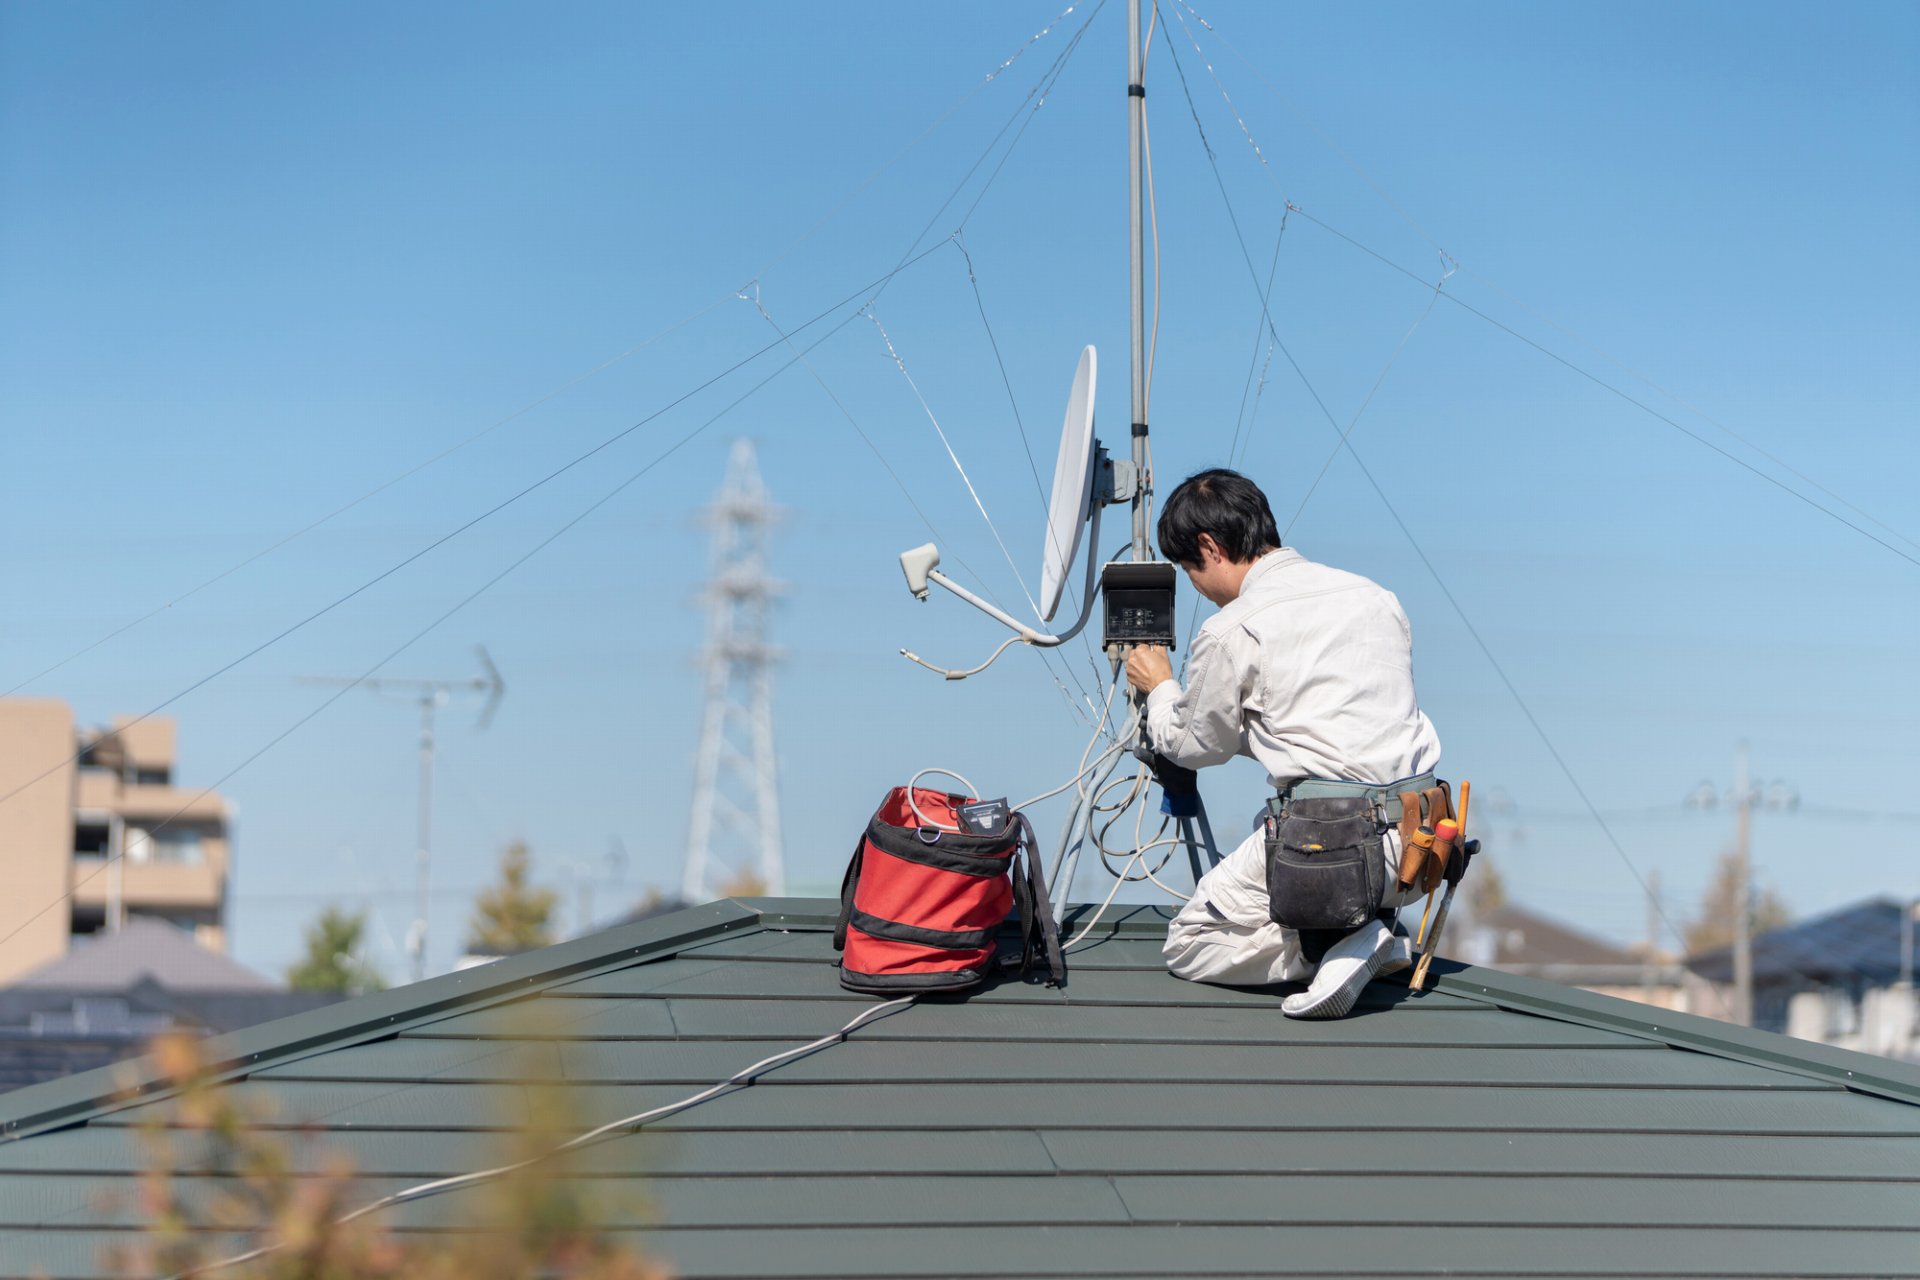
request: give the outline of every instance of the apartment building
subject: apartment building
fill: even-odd
[[[226,950],[225,908],[230,863],[229,806],[222,797],[175,785],[176,724],[170,717],[118,718],[110,728],[77,726],[70,706],[58,699],[0,699],[0,986],[67,953],[77,939],[119,928],[132,916],[166,921],[214,951]]]

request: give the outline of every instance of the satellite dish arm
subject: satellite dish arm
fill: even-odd
[[[1016,632],[985,661],[976,667],[962,670],[939,667],[902,648],[901,655],[954,681],[981,672],[1017,641],[1036,647],[1049,648],[1067,643],[1081,632],[1091,617],[1096,589],[1095,564],[1101,508],[1096,502],[1091,515],[1092,530],[1087,542],[1087,561],[1081,614],[1068,629],[1058,634],[1040,632],[978,596],[936,569],[939,561],[937,547],[930,543],[903,553],[900,560],[911,590],[917,599],[927,600],[929,583],[939,585]]]

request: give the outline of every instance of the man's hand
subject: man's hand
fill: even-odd
[[[1142,645],[1133,647],[1129,650],[1125,665],[1129,683],[1143,694],[1149,693],[1162,682],[1173,678],[1168,650],[1162,646]]]

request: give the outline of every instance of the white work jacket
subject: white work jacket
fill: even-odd
[[[1261,763],[1276,789],[1306,777],[1386,783],[1436,768],[1442,750],[1434,727],[1418,706],[1413,682],[1410,625],[1395,595],[1364,577],[1311,562],[1289,547],[1266,554],[1249,569],[1238,597],[1202,624],[1187,661],[1185,691],[1173,680],[1162,681],[1147,697],[1148,729],[1156,750],[1179,765],[1199,769],[1243,754]]]

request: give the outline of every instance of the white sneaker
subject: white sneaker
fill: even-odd
[[[1378,973],[1383,976],[1401,972],[1412,967],[1414,960],[1412,940],[1403,924],[1396,922],[1392,928],[1392,947],[1380,966]]]
[[[1282,1013],[1293,1018],[1329,1019],[1342,1017],[1350,1011],[1364,987],[1382,968],[1395,949],[1394,935],[1382,921],[1374,920],[1334,944],[1325,955],[1307,992],[1286,997],[1282,1003]]]

